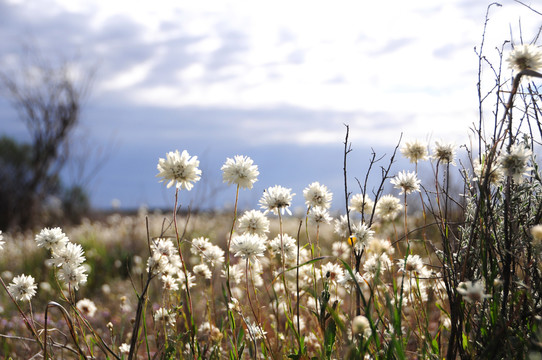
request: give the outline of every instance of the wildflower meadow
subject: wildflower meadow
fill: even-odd
[[[477,50],[480,68],[494,75],[494,83],[485,84],[480,70],[478,81],[479,122],[469,129],[469,144],[457,144],[445,140],[402,139],[387,155],[367,154],[368,171],[357,175],[348,162],[354,144],[349,141],[350,127],[345,125],[343,168],[344,192],[334,193],[316,179],[301,190],[268,183],[255,209],[239,209],[240,198],[250,192],[260,173],[249,153],[225,159],[221,180],[229,186],[234,206],[232,210],[193,214],[183,205],[183,197],[204,178],[197,155],[186,149],[173,149],[157,160],[156,186],[165,186],[176,204],[169,212],[154,212],[144,208],[131,215],[110,214],[102,219],[84,220],[80,225],[44,227],[33,232],[0,232],[0,325],[0,352],[5,359],[469,359],[542,359],[542,179],[537,155],[542,139],[540,79],[542,67],[542,50],[534,43],[504,43],[497,64],[488,62],[482,44]],[[294,197],[303,197],[305,208],[301,214],[290,209]],[[394,166],[400,157],[408,160],[409,168],[399,169]],[[342,210],[332,210],[333,202],[346,204]]]

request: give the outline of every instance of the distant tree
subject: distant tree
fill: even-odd
[[[61,194],[59,176],[69,157],[70,137],[79,122],[82,102],[89,90],[94,70],[82,71],[66,60],[56,64],[41,57],[36,51],[30,50],[25,55],[18,68],[12,71],[0,70],[0,84],[4,93],[9,99],[16,110],[21,121],[25,124],[30,136],[30,145],[18,144],[11,139],[3,138],[0,168],[2,184],[0,203],[0,226],[5,228],[10,227],[28,228],[40,222],[44,203],[49,196]]]

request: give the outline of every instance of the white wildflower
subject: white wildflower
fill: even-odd
[[[459,283],[457,290],[463,297],[466,301],[470,303],[483,301],[483,300],[492,296],[485,294],[485,287],[484,282],[480,280],[475,282],[471,281],[463,282]]]
[[[433,153],[432,158],[443,164],[448,164],[455,165],[456,148],[455,144],[451,143],[447,143],[442,141],[435,141],[435,146],[433,149]]]
[[[42,229],[40,233],[36,235],[35,240],[38,247],[43,247],[49,250],[54,250],[62,247],[66,245],[69,241],[69,240],[59,227],[54,228],[46,228]]]
[[[399,172],[397,176],[393,178],[390,182],[394,185],[395,188],[401,190],[400,195],[405,194],[409,194],[413,192],[420,192],[420,181],[417,177],[415,172],[409,172],[403,171]]]
[[[523,181],[523,175],[529,175],[528,172],[533,168],[528,166],[528,161],[532,155],[532,151],[524,146],[520,144],[514,144],[511,148],[509,153],[499,156],[499,162],[504,171],[507,176],[511,176],[514,181],[520,183]]]
[[[160,158],[157,167],[159,173],[155,176],[161,178],[160,182],[169,181],[166,188],[169,188],[176,183],[177,188],[184,189],[190,191],[192,188],[194,183],[200,180],[201,170],[198,169],[199,163],[197,156],[191,157],[185,149],[181,155],[177,149],[175,152],[168,152],[166,155],[166,159]]]
[[[285,260],[289,260],[294,259],[297,253],[297,244],[296,240],[287,234],[283,234],[281,241],[280,233],[276,238],[271,241],[270,244],[271,251],[275,254],[282,256],[281,254],[284,253]]]
[[[322,185],[318,182],[312,182],[308,187],[304,189],[303,193],[305,200],[306,205],[311,208],[318,207],[323,208],[328,210],[331,205],[332,197],[332,193],[328,191],[327,187],[324,185]]]
[[[97,310],[95,303],[91,300],[87,298],[85,298],[80,300],[76,303],[76,307],[80,313],[87,317],[94,317],[95,314]]]
[[[515,71],[515,72],[519,72],[528,69],[532,70],[537,71],[542,67],[542,52],[537,46],[530,44],[524,44],[520,45],[515,45],[513,49],[506,60],[508,62],[509,68]]]
[[[7,286],[8,291],[15,300],[20,301],[30,301],[36,293],[37,286],[33,277],[29,275],[20,275],[13,278],[12,282]]]
[[[313,223],[316,223],[317,225],[324,224],[328,224],[331,222],[332,218],[331,218],[327,209],[320,207],[312,207],[308,215],[309,220]]]
[[[376,208],[375,212],[384,220],[391,221],[395,219],[398,214],[404,207],[400,204],[400,200],[392,195],[385,195],[380,198],[376,204]]]
[[[245,212],[238,222],[238,230],[242,233],[248,233],[254,235],[258,235],[264,238],[269,231],[269,227],[270,223],[266,216],[260,211],[256,210],[251,210]]]
[[[291,189],[288,189],[278,185],[268,188],[264,193],[262,197],[259,202],[261,206],[261,208],[265,210],[264,214],[271,212],[278,216],[279,210],[283,216],[285,211],[290,215],[292,214],[289,208],[292,202],[292,198],[294,194],[291,193]]]
[[[355,194],[351,199],[349,209],[355,211],[360,212],[358,213],[369,214],[373,209],[374,203],[365,193],[365,197],[363,194]]]
[[[410,163],[417,163],[418,161],[425,160],[428,158],[427,144],[423,143],[418,140],[410,141],[405,143],[405,145],[401,148],[401,152],[405,158],[409,159]]]
[[[253,160],[246,156],[236,155],[233,159],[227,158],[226,162],[221,169],[223,172],[223,181],[229,184],[235,184],[242,188],[252,189],[253,185],[257,180],[259,173],[257,165],[253,165]]]
[[[256,235],[246,234],[241,234],[233,237],[231,245],[231,250],[235,255],[244,259],[248,259],[250,262],[254,262],[258,261],[257,257],[262,257],[266,249],[266,247],[262,238]]]

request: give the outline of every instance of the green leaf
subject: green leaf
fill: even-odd
[[[333,346],[335,341],[336,333],[336,326],[335,321],[330,321],[328,326],[326,328],[324,338],[324,345],[326,358],[329,359],[331,358],[331,354],[333,350]]]

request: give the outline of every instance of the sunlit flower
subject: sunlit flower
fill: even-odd
[[[455,144],[451,143],[447,143],[440,141],[435,141],[435,146],[433,150],[432,158],[443,164],[448,164],[455,165],[456,148]]]
[[[65,264],[71,264],[75,266],[81,265],[85,260],[84,251],[81,245],[68,242],[64,247],[60,247],[52,252],[52,261],[55,266],[59,267]]]
[[[261,206],[261,208],[265,210],[264,214],[271,212],[278,216],[279,210],[283,215],[285,211],[290,215],[292,214],[289,208],[292,202],[292,198],[294,194],[291,193],[291,189],[288,189],[278,185],[266,189],[263,195],[259,202]]]
[[[402,259],[397,260],[400,268],[399,272],[408,272],[413,274],[419,277],[424,277],[429,275],[426,270],[425,266],[423,263],[422,259],[419,255],[413,254],[415,255],[407,255],[406,262]]]
[[[310,221],[319,225],[320,224],[329,224],[332,220],[327,209],[320,207],[312,207],[308,215]]]
[[[159,308],[154,314],[154,320],[157,322],[165,324],[167,326],[174,326],[176,322],[175,315],[173,312],[163,308]]]
[[[35,240],[38,247],[43,247],[49,250],[54,250],[58,248],[64,247],[69,241],[69,240],[59,227],[54,228],[45,228],[41,230],[39,234],[36,235]]]
[[[349,236],[348,219],[346,215],[342,215],[338,218],[340,219],[335,219],[334,224],[334,232],[338,235],[342,237],[346,237]]]
[[[355,280],[347,269],[344,269],[343,273],[339,278],[337,282],[338,282],[338,284],[350,290],[351,290],[356,287],[356,281],[358,285],[361,285],[365,283],[364,280],[360,274],[356,272],[354,276],[355,276]]]
[[[257,165],[253,165],[253,160],[246,156],[236,155],[233,159],[227,158],[226,162],[221,169],[223,172],[223,181],[229,184],[235,184],[242,188],[252,189],[253,185],[257,180],[259,173]]]
[[[365,273],[364,276],[365,278],[370,279],[374,277],[377,273],[381,273],[386,270],[390,269],[392,265],[390,258],[385,254],[380,255],[374,254],[367,259],[363,265],[363,269]]]
[[[15,300],[20,301],[30,301],[31,299],[36,293],[37,286],[33,277],[29,275],[20,275],[13,278],[12,282],[7,286],[8,291]]]
[[[266,334],[266,333],[258,323],[254,322],[255,323],[246,323],[248,332],[253,339],[256,340],[264,339]]]
[[[246,234],[241,234],[233,237],[231,245],[231,250],[235,255],[244,259],[247,259],[251,262],[255,262],[258,260],[257,257],[262,257],[266,249],[266,247],[262,238],[256,235]]]
[[[199,164],[199,160],[197,160],[197,156],[190,157],[187,151],[184,149],[181,155],[177,149],[175,152],[168,152],[166,155],[166,159],[160,158],[157,167],[159,173],[155,176],[161,178],[160,182],[169,181],[166,188],[169,188],[176,183],[177,188],[191,190],[194,183],[200,180],[201,170],[198,168]]]
[[[352,333],[355,335],[361,335],[364,337],[369,337],[371,334],[371,329],[369,320],[364,316],[362,315],[357,315],[352,321]]]
[[[88,276],[85,272],[86,271],[84,267],[75,265],[74,264],[66,263],[60,269],[58,273],[59,279],[64,281],[76,290],[79,290],[79,285],[86,284]]]
[[[392,195],[383,195],[378,201],[376,205],[376,213],[384,220],[390,220],[388,221],[394,220],[398,213],[402,210],[403,206],[400,204],[400,200]]]
[[[176,253],[176,249],[172,241],[168,239],[162,238],[156,238],[158,239],[153,239],[151,243],[151,251],[157,253],[166,257],[168,257]]]
[[[394,254],[395,250],[392,246],[389,240],[376,238],[372,238],[368,243],[367,245],[367,249],[368,253],[376,255],[380,255],[385,254],[390,255],[390,256]]]
[[[224,250],[222,250],[219,246],[215,245],[210,245],[202,254],[202,258],[206,263],[212,267],[219,265],[224,263]]]
[[[513,49],[506,60],[508,62],[509,68],[515,71],[515,72],[519,72],[528,69],[532,70],[537,71],[542,67],[542,52],[537,46],[530,44],[524,44],[520,45],[515,45]]]
[[[528,166],[528,162],[532,154],[532,151],[524,146],[519,144],[513,144],[508,154],[501,155],[499,158],[499,162],[507,176],[511,176],[514,181],[520,183],[523,181],[523,175],[529,175],[528,172],[533,168]]]
[[[322,265],[320,269],[321,270],[316,273],[318,279],[325,279],[326,281],[330,281],[331,283],[336,284],[340,276],[343,275],[343,270],[341,266],[337,264],[332,262],[328,262],[328,263]]]
[[[360,222],[359,224],[354,224],[352,228],[352,236],[355,238],[354,243],[354,248],[358,253],[363,250],[367,243],[372,239],[374,235],[374,231],[369,228],[366,224]]]
[[[489,184],[496,186],[500,185],[503,181],[505,177],[505,174],[501,165],[498,160],[494,162],[492,162],[491,167],[489,174],[488,180]],[[475,177],[474,176],[473,180],[474,181],[482,182],[487,174],[487,163],[481,163],[477,158],[473,163],[473,169]]]
[[[192,270],[193,272],[196,276],[200,276],[206,279],[211,279],[212,277],[212,273],[209,268],[206,264],[197,264],[199,265],[195,265]]]
[[[420,181],[417,177],[415,172],[409,172],[403,171],[399,172],[397,176],[393,178],[390,182],[393,184],[395,188],[401,190],[400,195],[405,194],[409,194],[413,192],[420,192]]]
[[[260,211],[256,210],[251,210],[245,212],[238,222],[238,230],[242,233],[247,233],[260,236],[264,238],[269,231],[269,227],[270,223],[266,216]]]
[[[483,300],[492,296],[485,294],[485,286],[483,281],[479,280],[474,282],[470,281],[464,282],[459,283],[457,290],[463,297],[466,301],[470,303],[483,301]]]
[[[122,354],[129,354],[130,350],[130,345],[125,343],[124,342],[121,346],[120,344],[119,350],[121,353]]]
[[[423,143],[418,140],[413,140],[415,141],[410,141],[405,143],[405,145],[401,148],[401,152],[405,158],[409,159],[410,163],[416,163],[422,160],[426,160],[428,156],[427,144]]]
[[[349,209],[352,210],[359,212],[359,213],[368,214],[372,211],[374,204],[374,203],[365,193],[365,197],[363,194],[355,194],[351,199]]]
[[[279,256],[283,256],[280,254],[284,253],[285,259],[294,259],[297,253],[297,243],[295,239],[285,233],[282,237],[279,235],[274,239],[270,242],[270,246],[271,250],[274,254],[278,254]]]
[[[351,247],[345,242],[341,241],[337,241],[332,244],[332,255],[336,257],[338,257],[344,260],[348,260],[350,257],[350,253]]]
[[[80,313],[87,317],[92,317],[96,314],[97,308],[95,304],[92,300],[85,298],[80,300],[76,303],[76,307]]]
[[[1,229],[0,231],[0,251],[2,250],[5,243],[5,241],[3,239],[3,235]]]
[[[191,288],[196,285],[195,279],[196,280],[195,276],[189,271],[187,271],[185,276],[185,272],[181,269],[178,269],[176,272],[179,278],[179,282],[182,290],[186,290],[188,284],[188,288]]]
[[[327,187],[324,185],[322,185],[318,182],[312,182],[308,187],[304,189],[303,193],[305,200],[305,204],[309,207],[313,208],[316,207],[320,207],[325,209],[329,209],[332,199],[332,193],[328,191]]]
[[[164,290],[172,291],[176,291],[180,289],[179,288],[178,279],[177,279],[171,275],[167,274],[169,275],[162,275],[161,278]]]

